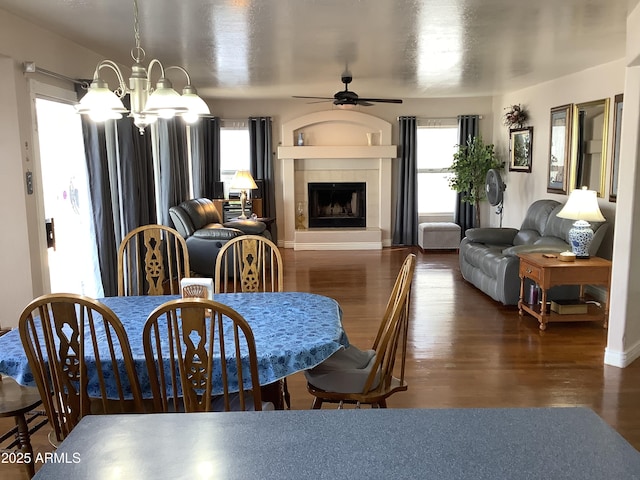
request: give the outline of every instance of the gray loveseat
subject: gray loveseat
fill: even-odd
[[[496,300],[506,305],[514,305],[518,303],[520,286],[518,253],[531,252],[559,252],[571,250],[568,238],[568,233],[572,226],[573,220],[562,219],[556,216],[564,205],[554,200],[547,199],[534,202],[528,209],[524,220],[519,230],[514,228],[476,228],[468,229],[460,245],[459,254],[460,267],[463,278]],[[590,255],[596,255],[607,229],[607,222],[592,224],[594,238],[590,246]]]

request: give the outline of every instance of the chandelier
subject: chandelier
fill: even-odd
[[[145,127],[155,122],[159,118],[172,118],[179,115],[188,123],[193,123],[202,115],[209,115],[210,111],[205,102],[199,97],[187,71],[179,66],[170,66],[165,69],[159,60],[153,58],[146,69],[142,63],[145,57],[145,51],[140,45],[139,17],[137,0],[134,0],[134,26],[135,46],[131,50],[131,56],[135,62],[131,69],[128,86],[125,82],[124,76],[115,62],[103,59],[96,67],[92,81],[85,95],[76,106],[78,113],[87,115],[96,122],[121,118],[123,113],[128,113],[142,135]],[[186,77],[187,85],[182,89],[182,96],[173,88],[172,84],[165,75],[171,70],[181,71]],[[118,77],[118,86],[113,92],[109,88],[108,83],[100,77],[100,71],[104,68],[112,69]],[[153,89],[151,80],[151,72],[154,67],[160,68],[160,77]],[[128,94],[130,98],[130,109],[125,108],[122,100]]]

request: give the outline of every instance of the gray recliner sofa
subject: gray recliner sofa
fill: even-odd
[[[206,198],[198,198],[184,201],[180,204],[169,209],[169,215],[176,230],[185,238],[190,260],[190,267],[193,273],[213,278],[216,258],[221,247],[232,238],[247,234],[261,235],[265,232],[266,224],[262,222],[249,219],[245,220],[222,223],[222,215],[216,208],[214,202]]]
[[[568,233],[575,221],[556,217],[558,213],[564,205],[550,198],[534,202],[528,209],[520,229],[510,228],[473,228],[466,231],[459,250],[459,262],[463,278],[497,301],[507,305],[514,305],[518,304],[520,286],[518,253],[533,252],[561,252],[571,250]],[[608,223],[592,223],[594,238],[590,246],[589,254],[595,256],[606,233]],[[566,295],[561,293],[554,298],[561,298]],[[556,286],[556,292],[561,291]],[[554,297],[552,288],[551,297]]]

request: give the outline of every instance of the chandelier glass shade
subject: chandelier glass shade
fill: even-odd
[[[87,115],[96,122],[121,118],[123,114],[128,113],[142,134],[146,126],[152,124],[159,118],[172,118],[180,115],[187,123],[193,123],[201,116],[211,114],[207,104],[199,97],[187,71],[179,66],[170,66],[165,69],[159,60],[153,59],[146,68],[143,64],[145,52],[140,43],[137,0],[134,0],[134,24],[135,46],[131,51],[131,55],[135,62],[131,69],[131,73],[127,84],[121,71],[117,64],[110,60],[103,60],[96,67],[92,81],[85,95],[76,106],[78,113]],[[179,70],[185,75],[187,83],[181,94],[176,91],[166,75],[171,70]],[[100,77],[102,69],[109,69],[115,72],[119,86],[112,92],[107,82]],[[151,74],[155,67],[160,70],[160,76],[153,88],[151,80]],[[122,100],[128,94],[130,98],[130,109],[125,108]]]

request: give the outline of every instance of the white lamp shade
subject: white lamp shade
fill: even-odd
[[[122,118],[122,113],[128,112],[120,99],[117,95],[105,86],[100,86],[94,81],[87,92],[75,107],[78,113],[83,114],[87,114],[95,121],[104,121],[110,119]]]
[[[231,181],[230,188],[234,189],[243,190],[257,189],[258,188],[252,176],[249,171],[245,170],[238,170],[235,174]]]
[[[171,84],[166,78],[161,78],[158,82],[156,88],[147,100],[143,113],[149,113],[156,114],[162,118],[171,118],[179,113],[184,113],[188,110],[180,94],[173,89]]]
[[[584,187],[581,189],[576,189],[571,192],[565,205],[557,215],[557,217],[575,220],[583,220],[589,222],[602,222],[606,220],[600,211],[597,199],[597,192]]]
[[[210,115],[210,109],[201,97],[194,93],[182,93],[182,100],[188,111],[179,115],[188,123],[193,123],[199,119],[203,115]]]

